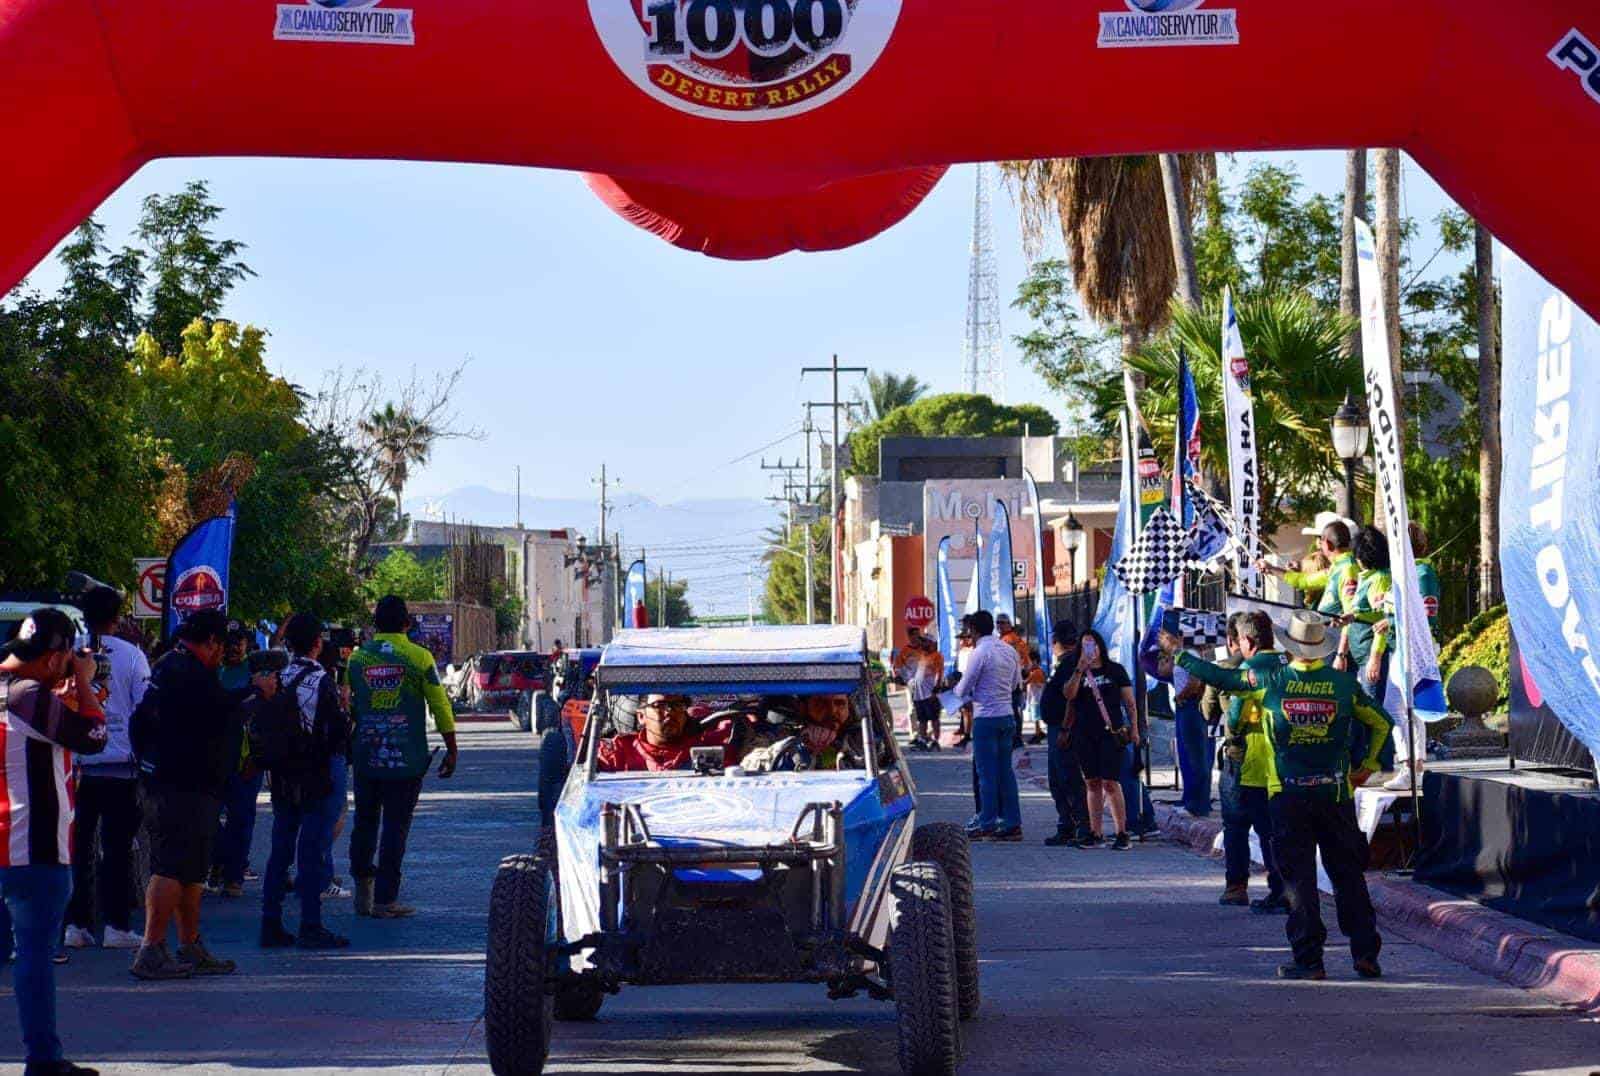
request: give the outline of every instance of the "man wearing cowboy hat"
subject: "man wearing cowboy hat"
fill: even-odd
[[[1273,758],[1268,782],[1274,849],[1290,903],[1287,931],[1295,961],[1278,968],[1279,978],[1324,980],[1323,954],[1327,933],[1321,914],[1316,871],[1318,850],[1334,890],[1340,926],[1349,936],[1356,972],[1363,978],[1379,978],[1380,939],[1364,876],[1369,848],[1356,820],[1352,784],[1359,785],[1378,768],[1377,755],[1393,724],[1360,687],[1352,673],[1331,668],[1326,660],[1336,646],[1327,618],[1309,610],[1295,610],[1281,641],[1291,660],[1283,665],[1228,670],[1182,651],[1182,640],[1162,631],[1159,642],[1193,677],[1227,692],[1260,691]],[[1349,772],[1351,732],[1356,720],[1372,728],[1371,748],[1354,775]]]

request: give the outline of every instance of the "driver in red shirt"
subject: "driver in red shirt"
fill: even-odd
[[[692,748],[704,746],[726,746],[731,736],[732,724],[727,721],[714,728],[702,731],[691,727],[690,702],[685,696],[652,694],[639,709],[640,729],[638,733],[620,734],[598,744],[597,761],[599,769],[609,772],[670,771],[690,768]],[[730,765],[736,760],[724,759]]]

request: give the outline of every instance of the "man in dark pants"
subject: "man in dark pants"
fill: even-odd
[[[1053,626],[1051,647],[1052,661],[1051,674],[1045,685],[1040,704],[1040,716],[1046,728],[1048,784],[1058,817],[1057,831],[1043,842],[1052,847],[1069,846],[1089,835],[1086,790],[1078,761],[1064,728],[1068,704],[1065,695],[1065,687],[1078,663],[1079,631],[1071,621],[1060,621]]]
[[[229,775],[237,769],[246,720],[257,696],[268,700],[277,692],[277,677],[263,674],[234,692],[226,691],[215,674],[221,663],[227,622],[222,612],[205,610],[195,613],[177,629],[177,644],[153,667],[149,690],[155,693],[156,724],[151,754],[141,757],[144,799],[152,838],[151,877],[147,891],[145,935],[130,972],[142,980],[165,980],[233,973],[236,962],[212,956],[200,937],[199,924],[203,884],[210,869],[223,792]],[[165,946],[172,919],[177,918],[180,947],[175,958]]]
[[[131,864],[133,845],[142,817],[137,796],[137,769],[129,735],[129,717],[144,695],[150,674],[149,664],[140,648],[115,636],[122,596],[110,587],[100,586],[83,596],[82,607],[87,625],[98,638],[111,668],[104,707],[107,738],[104,752],[79,760],[80,776],[75,803],[76,819],[73,831],[73,894],[66,913],[65,944],[70,947],[90,947],[96,944],[92,931],[97,903],[103,927],[101,946],[108,949],[137,949],[142,936],[131,928],[130,911],[133,906]]]
[[[1185,652],[1176,658],[1185,671],[1227,692],[1260,691],[1268,718],[1266,729],[1274,753],[1270,784],[1274,847],[1290,903],[1287,931],[1295,962],[1278,967],[1279,978],[1317,981],[1326,978],[1323,958],[1327,932],[1322,919],[1317,881],[1317,851],[1334,889],[1340,928],[1349,938],[1356,972],[1363,978],[1379,978],[1381,941],[1364,875],[1368,859],[1367,842],[1356,821],[1352,785],[1366,779],[1377,766],[1376,753],[1388,736],[1392,722],[1359,686],[1353,674],[1331,668],[1325,661],[1336,645],[1324,616],[1307,610],[1295,610],[1282,642],[1292,661],[1270,668],[1227,670]],[[1349,747],[1354,720],[1372,729],[1372,746],[1355,775],[1350,773]],[[1181,650],[1181,640],[1163,631],[1160,646],[1172,654]]]
[[[260,945],[266,949],[296,944],[305,949],[336,949],[348,946],[348,939],[327,929],[322,922],[321,898],[331,876],[328,866],[335,812],[330,802],[336,794],[329,761],[346,750],[347,726],[335,681],[319,661],[324,642],[320,619],[303,611],[289,618],[284,635],[293,660],[280,676],[281,688],[288,696],[280,710],[295,725],[278,747],[282,757],[264,754],[270,764],[273,817],[270,855],[264,875]],[[282,912],[290,863],[297,863],[296,883],[301,911],[298,935],[289,933],[283,925]]]
[[[447,751],[437,771],[441,779],[451,777],[457,764],[457,747],[452,707],[439,679],[432,654],[405,636],[411,620],[403,599],[392,595],[380,599],[374,610],[375,637],[350,655],[348,674],[354,718],[355,814],[350,843],[351,872],[357,882],[356,914],[381,919],[403,918],[415,914],[415,909],[398,902],[402,864],[411,821],[430,760],[426,720],[430,709]]]
[[[1227,703],[1220,783],[1226,887],[1218,903],[1248,907],[1263,915],[1287,910],[1288,906],[1273,850],[1268,788],[1271,762],[1260,692],[1231,695]],[[1228,647],[1235,663],[1267,669],[1286,660],[1276,649],[1273,624],[1265,612],[1236,612],[1229,618],[1227,631]],[[1248,887],[1251,870],[1250,829],[1256,830],[1267,872],[1268,896],[1251,902]]]

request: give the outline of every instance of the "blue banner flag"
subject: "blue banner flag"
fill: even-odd
[[[1593,466],[1600,457],[1600,422],[1581,418],[1600,398],[1600,325],[1507,249],[1503,269],[1503,369],[1516,375],[1504,378],[1501,417],[1504,461],[1500,513],[1503,582],[1512,626],[1524,662],[1544,701],[1590,752],[1600,757],[1600,624],[1600,489]]]
[[[178,626],[195,613],[210,610],[227,612],[232,548],[236,517],[236,505],[231,503],[226,513],[206,520],[197,525],[176,544],[167,561],[163,609],[163,633],[169,640]]]
[[[648,607],[646,597],[647,578],[645,561],[641,558],[633,562],[629,569],[625,580],[621,624],[626,628],[641,628],[648,627]]]
[[[1123,585],[1116,571],[1105,570],[1093,628],[1107,641],[1108,654],[1132,674],[1135,667],[1135,646],[1138,640],[1136,604],[1132,595]],[[1108,564],[1116,564],[1132,545],[1140,509],[1138,481],[1134,469],[1133,447],[1126,414],[1122,418],[1122,453],[1123,461],[1118,513]]]
[[[987,580],[987,591],[992,604],[986,607],[997,617],[1002,614],[1015,622],[1015,588],[1013,564],[1013,550],[1009,512],[1004,502],[996,499],[992,503],[990,539],[988,543]]]
[[[1173,504],[1174,515],[1186,530],[1195,522],[1195,507],[1188,488],[1197,481],[1201,450],[1201,418],[1195,383],[1189,366],[1186,352],[1180,350],[1178,378],[1179,397],[1177,423],[1175,433],[1175,454]]]
[[[1024,474],[1032,521],[1031,525],[1033,542],[1034,568],[1033,592],[1034,626],[1035,643],[1043,661],[1051,654],[1051,627],[1047,605],[1047,597],[1042,550],[1042,532],[1044,523],[1037,485],[1031,473],[1025,469]],[[1069,563],[1067,567],[1069,582],[1073,577],[1073,565]],[[1070,559],[1074,555],[1068,551],[1067,555]]]
[[[954,602],[949,572],[949,553],[951,538],[946,535],[939,544],[937,556],[936,600],[939,648],[948,669],[955,670],[956,638],[959,628],[959,613]]]

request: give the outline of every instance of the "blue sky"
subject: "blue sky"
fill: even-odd
[[[128,235],[142,197],[203,178],[226,211],[218,231],[248,243],[247,259],[258,274],[234,293],[228,315],[270,329],[269,362],[291,380],[315,388],[327,370],[350,365],[427,374],[472,359],[458,402],[466,421],[486,431],[485,441],[444,443],[408,489],[408,501],[473,484],[511,491],[517,463],[529,496],[588,498],[602,459],[629,493],[667,502],[689,498],[765,496],[771,484],[750,452],[798,428],[802,401],[824,399],[826,379],[800,380],[799,367],[825,363],[834,351],[848,364],[917,374],[940,392],[959,389],[974,173],[958,167],[908,220],[864,245],[838,253],[791,255],[758,264],[723,262],[677,250],[619,220],[593,197],[576,174],[489,166],[306,160],[200,159],[152,163],[107,201],[98,214],[117,243]],[[1025,271],[1014,208],[1004,190],[995,191],[995,224],[1001,293],[1008,301]],[[1261,159],[1294,162],[1309,188],[1334,192],[1342,186],[1342,153],[1240,155],[1227,165],[1235,178]],[[1020,315],[1005,309],[1009,399],[1063,409],[1013,357],[1008,337],[1024,328]],[[1421,170],[1407,163],[1407,211],[1429,222],[1447,202]],[[32,275],[34,284],[51,288],[60,276],[49,262]],[[792,437],[766,454],[796,456],[801,441]]]

